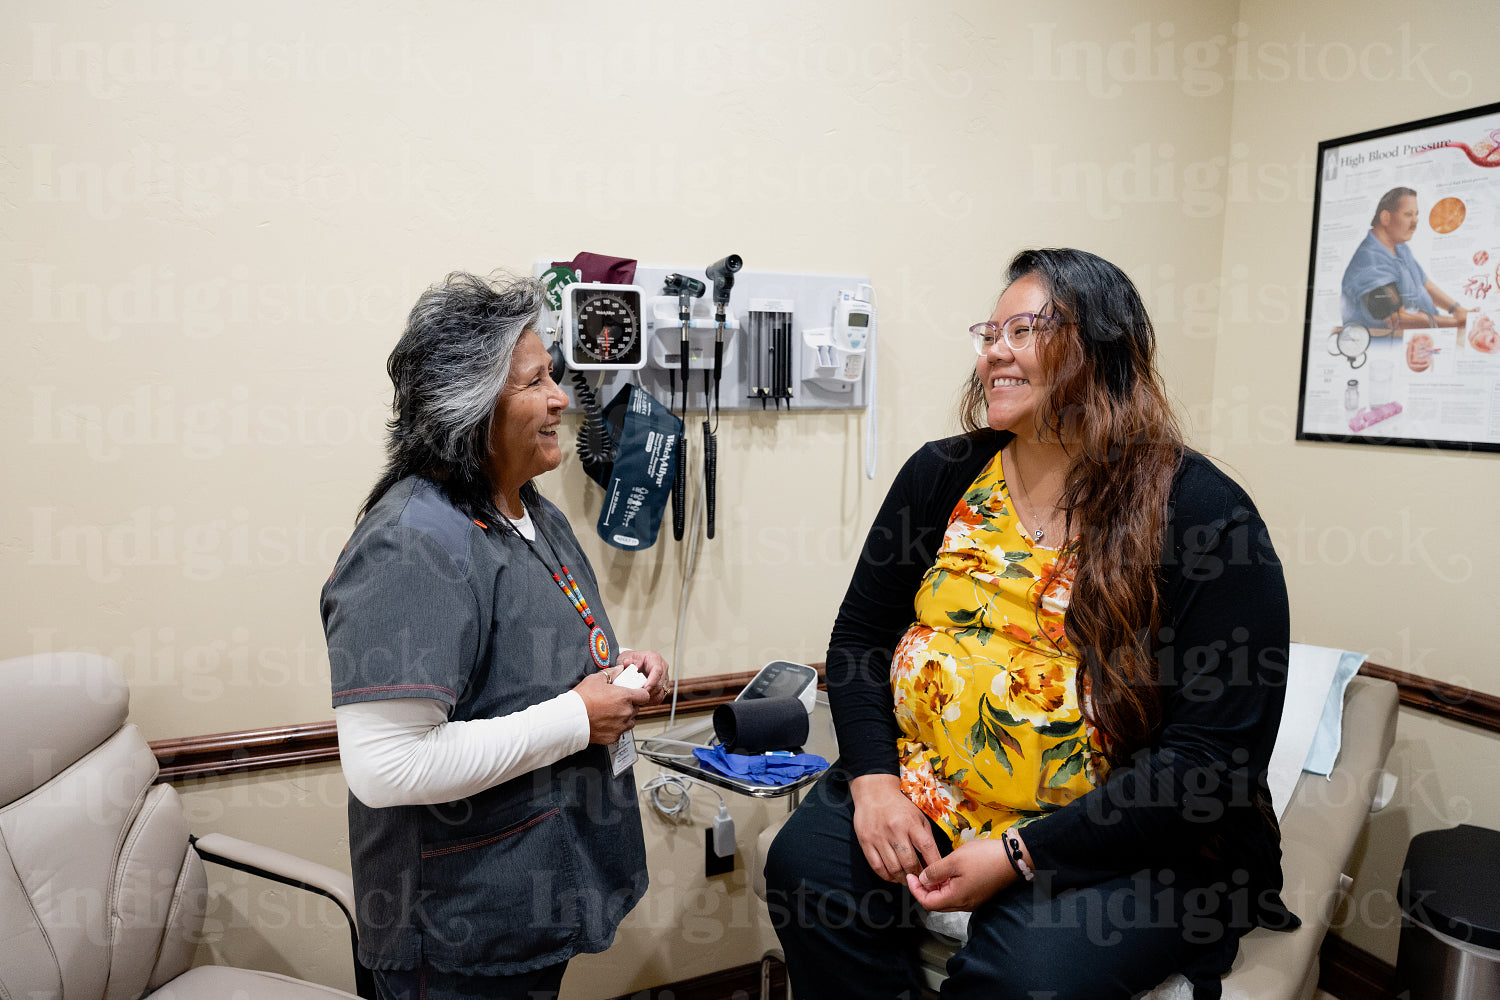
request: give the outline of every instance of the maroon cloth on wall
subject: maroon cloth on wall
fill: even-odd
[[[579,280],[585,282],[598,282],[616,284],[632,284],[638,260],[580,251],[571,261],[554,261],[552,266],[564,266],[572,268],[579,276]]]

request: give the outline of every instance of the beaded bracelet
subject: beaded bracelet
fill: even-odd
[[[1007,856],[1013,868],[1019,876],[1029,882],[1034,881],[1035,873],[1024,860],[1022,847],[1018,837],[1010,829],[1002,833],[1002,843],[1006,850]]]

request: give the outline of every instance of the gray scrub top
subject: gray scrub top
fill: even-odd
[[[351,856],[359,914],[361,961],[371,968],[415,968],[419,963],[470,975],[515,975],[609,947],[617,924],[646,890],[646,863],[632,772],[613,778],[606,748],[592,744],[572,756],[454,803],[373,809],[349,796]],[[330,655],[333,705],[419,696],[447,705],[451,721],[503,716],[553,698],[596,669],[588,651],[589,628],[551,577],[551,571],[504,525],[483,525],[457,510],[431,481],[413,477],[395,484],[357,526],[322,593],[322,613]],[[618,650],[591,567],[560,510],[541,499],[529,508],[540,536],[535,546],[549,564],[554,556],[542,536],[570,570],[613,650]]]

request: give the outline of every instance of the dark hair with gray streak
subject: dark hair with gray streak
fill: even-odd
[[[1403,198],[1408,196],[1417,197],[1417,192],[1409,187],[1399,186],[1386,192],[1379,201],[1373,215],[1371,223],[1371,228],[1380,227],[1382,213],[1387,212],[1396,213]]]
[[[487,278],[456,271],[423,293],[410,313],[403,334],[388,359],[387,370],[394,388],[393,417],[388,424],[387,465],[358,513],[361,518],[401,479],[418,474],[439,484],[453,504],[471,517],[498,519],[490,470],[490,424],[495,405],[508,377],[513,352],[522,333],[535,325],[544,301],[544,286],[535,279],[509,276],[499,272]],[[536,488],[528,483],[523,489],[523,500],[534,501]]]

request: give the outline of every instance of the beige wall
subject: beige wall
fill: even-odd
[[[1,556],[16,586],[0,612],[9,653],[80,646],[115,653],[132,679],[137,720],[152,737],[328,718],[327,678],[315,598],[380,463],[386,356],[418,291],[451,269],[529,268],[533,259],[591,250],[695,267],[733,250],[755,269],[869,273],[881,300],[880,468],[876,482],[862,479],[861,420],[845,413],[726,414],[721,431],[721,533],[703,552],[678,668],[687,675],[754,668],[777,656],[818,659],[862,531],[900,462],[923,441],[952,431],[952,398],[972,360],[962,330],[991,309],[1006,257],[1028,242],[1085,243],[1135,272],[1162,318],[1166,363],[1184,403],[1202,411],[1211,395],[1211,302],[1223,225],[1212,190],[1183,201],[1185,177],[1203,185],[1228,136],[1229,87],[1199,98],[1169,80],[1095,97],[1093,79],[1056,52],[1076,39],[1089,59],[1145,18],[1173,26],[1179,40],[1224,32],[1233,5],[1156,6],[1144,14],[1038,4],[955,3],[924,14],[899,4],[774,4],[769,12],[663,4],[388,6],[352,13],[285,2],[227,12],[195,4],[11,4],[4,13],[6,259],[3,271],[5,464],[14,488],[0,518]],[[671,648],[685,547],[668,541],[638,555],[610,551],[591,534],[601,495],[571,460],[541,483],[585,535],[621,637],[635,645]]]
[[[1495,608],[1500,540],[1490,500],[1500,489],[1500,456],[1294,441],[1315,156],[1319,141],[1483,104],[1500,96],[1500,65],[1493,56],[1500,34],[1493,3],[1441,2],[1417,8],[1384,3],[1352,6],[1245,0],[1237,17],[1248,28],[1249,70],[1235,86],[1231,149],[1252,177],[1292,164],[1300,182],[1295,197],[1231,200],[1227,208],[1221,277],[1233,303],[1221,311],[1214,370],[1211,451],[1251,484],[1287,569],[1294,640],[1365,651],[1375,662],[1493,693],[1500,691]],[[1390,962],[1395,962],[1400,920],[1393,898],[1410,835],[1465,822],[1500,828],[1500,740],[1476,730],[1403,709],[1389,769],[1402,777],[1394,804],[1370,824],[1341,935]],[[1260,54],[1290,54],[1286,72]],[[1347,53],[1356,55],[1353,73],[1346,80]]]
[[[1199,441],[1234,466],[1283,538],[1298,639],[1362,649],[1381,662],[1494,691],[1494,534],[1471,500],[1495,492],[1494,458],[1296,444],[1292,441],[1314,148],[1320,139],[1479,103],[1498,92],[1489,5],[1445,2],[1422,9],[1274,2],[865,4],[848,1],[717,11],[689,4],[399,5],[351,11],[282,2],[229,10],[188,3],[15,3],[0,14],[0,80],[6,85],[0,158],[0,362],[7,500],[0,517],[2,655],[82,647],[113,653],[128,669],[135,718],[152,738],[328,718],[327,674],[315,599],[378,465],[387,386],[381,365],[417,292],[450,269],[518,268],[585,249],[695,267],[733,249],[753,268],[869,273],[881,303],[880,471],[874,483],[861,478],[862,421],[846,414],[727,414],[720,434],[720,537],[702,549],[678,670],[689,675],[751,669],[776,656],[817,659],[864,527],[904,455],[953,428],[950,403],[971,357],[960,331],[990,309],[1005,259],[1021,245],[1080,244],[1122,263],[1140,283],[1160,327],[1164,368]],[[1391,884],[1406,833],[1459,820],[1457,801],[1494,826],[1495,783],[1470,784],[1473,760],[1494,761],[1494,741],[1404,714],[1399,759],[1433,779],[1374,825],[1359,885],[1366,895]],[[668,540],[636,556],[610,551],[591,535],[600,497],[571,459],[541,485],[569,513],[593,558],[621,636],[637,645],[671,648],[685,549]],[[190,792],[227,832],[270,835],[345,852],[333,770],[211,782]],[[734,964],[687,934],[610,953],[588,996]],[[1422,55],[1404,78],[1334,80],[1336,47],[1394,39]],[[1284,82],[1234,76],[1234,41],[1305,46],[1313,68]],[[724,891],[692,876],[702,848],[653,833],[653,871],[681,873],[677,901],[648,922],[659,933],[695,893]],[[280,964],[335,977],[336,945],[291,942]],[[284,797],[307,781],[318,788],[304,811],[215,806],[225,798]],[[1359,924],[1348,937],[1394,959],[1393,934]],[[735,937],[734,962],[755,957],[764,929]]]

